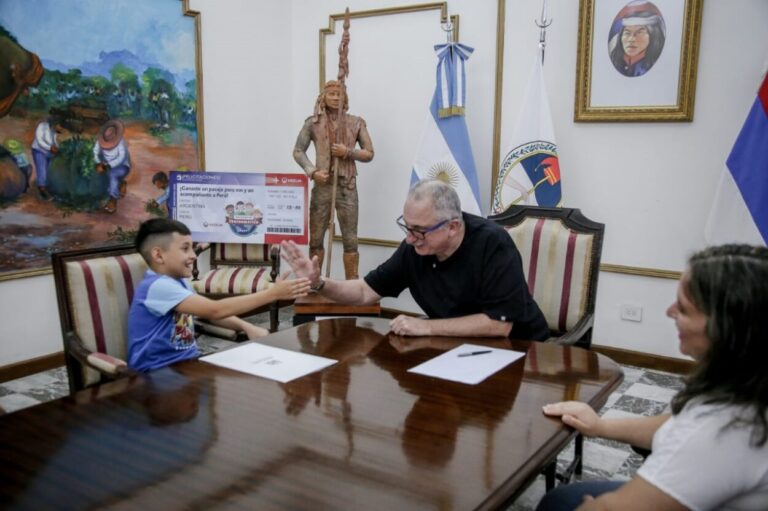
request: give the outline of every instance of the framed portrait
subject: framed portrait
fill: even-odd
[[[691,121],[693,117],[698,50],[703,0],[580,0],[579,31],[577,57],[575,110],[574,120],[578,122],[599,121],[607,122],[638,121]]]
[[[170,171],[204,169],[199,13],[189,10],[188,0],[42,0],[33,2],[0,0],[0,237],[0,280],[50,273],[51,252],[131,241],[139,224],[150,216],[167,216],[166,201]]]

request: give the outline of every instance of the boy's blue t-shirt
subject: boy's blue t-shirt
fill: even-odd
[[[143,372],[164,367],[179,361],[198,357],[199,353],[195,342],[193,318],[191,314],[177,312],[175,308],[179,303],[194,293],[189,283],[183,279],[176,279],[147,270],[143,279],[136,290],[129,314],[128,323],[128,364],[132,369]]]

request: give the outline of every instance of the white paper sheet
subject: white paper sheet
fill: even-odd
[[[524,352],[493,348],[471,344],[464,344],[408,370],[410,372],[473,385],[481,382],[488,377],[513,362],[524,356]]]
[[[256,343],[249,343],[237,347],[202,357],[199,360],[223,367],[259,376],[284,383],[311,373],[318,371],[336,363],[336,360],[283,349]]]

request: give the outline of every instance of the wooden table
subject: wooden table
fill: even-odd
[[[568,442],[574,432],[541,414],[541,405],[564,399],[581,399],[599,408],[623,378],[621,368],[604,356],[580,349],[533,342],[510,342],[504,339],[409,338],[388,334],[388,321],[380,318],[343,318],[309,323],[262,338],[263,343],[337,359],[339,363],[317,373],[283,384],[192,360],[148,375],[120,381],[0,417],[0,509],[240,509],[373,510],[448,509],[453,510],[492,509],[510,502]],[[471,386],[409,373],[408,369],[466,341],[525,351],[527,355],[479,384]]]
[[[334,317],[342,317],[353,316],[357,317],[366,316],[372,317],[380,316],[381,312],[380,302],[368,305],[350,305],[337,303],[330,299],[318,294],[310,294],[304,297],[297,298],[293,304],[294,310],[293,325],[295,326],[312,321],[319,320],[329,316]]]

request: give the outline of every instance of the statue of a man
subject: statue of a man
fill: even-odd
[[[375,152],[363,118],[346,114],[348,107],[348,99],[342,83],[336,81],[328,81],[317,99],[313,115],[306,120],[298,136],[293,153],[294,158],[314,183],[310,200],[310,257],[317,255],[321,265],[324,257],[323,241],[330,221],[334,168],[338,171],[335,208],[342,234],[345,275],[347,279],[358,279],[358,264],[359,260],[357,231],[358,219],[358,197],[356,183],[357,171],[355,161],[367,162],[372,160]],[[305,154],[310,142],[314,143],[316,158],[314,165]],[[335,168],[333,159],[338,159]]]

